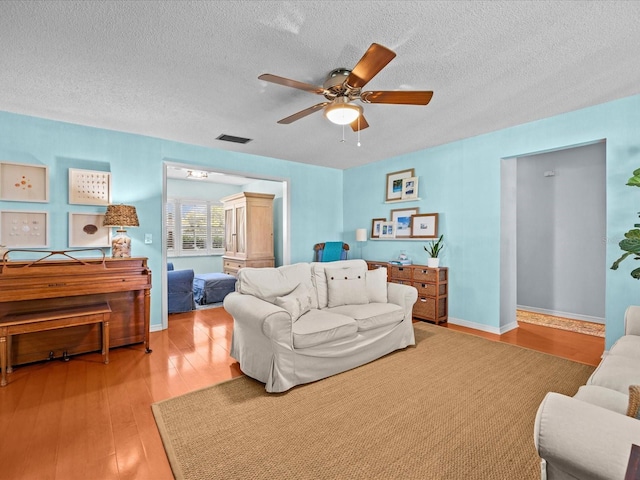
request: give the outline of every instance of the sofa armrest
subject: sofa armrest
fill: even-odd
[[[387,283],[387,299],[388,303],[392,303],[401,306],[405,313],[405,318],[411,319],[413,306],[416,302],[418,297],[417,289],[415,287],[407,285],[394,283]]]
[[[631,305],[627,309],[625,313],[625,335],[636,335],[640,336],[640,306]]]
[[[534,429],[534,441],[539,454],[549,465],[576,478],[587,479],[624,479],[632,444],[640,444],[640,421],[624,415],[551,391],[544,398],[537,412]]]
[[[223,303],[225,310],[233,316],[234,320],[244,327],[261,330],[263,334],[279,343],[292,346],[291,319],[291,315],[285,309],[260,299],[252,295],[241,294],[237,292],[232,292],[225,297]]]

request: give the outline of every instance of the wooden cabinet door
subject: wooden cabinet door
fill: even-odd
[[[225,218],[225,230],[224,243],[225,255],[234,255],[235,251],[235,209],[232,204],[231,206],[225,208],[224,214]]]

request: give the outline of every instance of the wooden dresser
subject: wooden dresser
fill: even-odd
[[[386,268],[388,282],[412,285],[418,290],[418,299],[413,309],[413,317],[433,322],[437,324],[447,322],[448,318],[448,267],[430,268],[424,265],[397,265],[386,262],[367,261],[368,269]]]
[[[7,359],[9,366],[29,363],[55,357],[104,350],[103,325],[85,315],[83,319],[74,321],[66,328],[61,320],[65,318],[78,318],[78,311],[96,312],[96,305],[108,312],[107,348],[140,343],[144,343],[145,351],[149,352],[150,300],[151,275],[146,258],[67,258],[61,260],[11,261],[5,260],[0,263],[0,332],[4,332],[0,341],[6,343],[8,331],[11,357]],[[54,328],[41,331],[32,331],[11,337],[11,328],[19,318],[43,321],[49,319],[59,323]]]
[[[223,256],[223,272],[232,275],[237,275],[238,270],[244,267],[271,267],[275,266],[273,227],[273,194],[267,194],[247,192],[243,192],[220,199],[224,203],[225,218],[225,252]]]

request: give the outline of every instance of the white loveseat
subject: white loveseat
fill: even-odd
[[[417,291],[414,287],[387,282],[386,269],[368,270],[364,260],[346,260],[325,263],[301,263],[275,268],[244,268],[239,271],[235,291],[224,298],[224,308],[235,318],[230,355],[239,362],[241,370],[247,375],[264,383],[268,392],[283,392],[297,385],[315,381],[348,370],[376,359],[395,350],[416,344],[412,322],[412,308],[417,299]]]
[[[535,445],[542,460],[542,478],[550,480],[564,479],[599,480],[624,480],[632,444],[640,445],[640,420],[627,415],[629,408],[629,385],[640,385],[640,306],[630,306],[625,313],[625,335],[614,344],[584,386],[572,397],[552,392],[546,395],[537,412],[534,434]]]

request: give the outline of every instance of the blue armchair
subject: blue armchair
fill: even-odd
[[[349,246],[348,244],[341,242],[327,242],[323,243],[314,244],[314,262],[322,262],[342,260],[346,260],[348,256]]]
[[[191,311],[195,309],[193,290],[194,271],[192,269],[184,270],[175,270],[172,263],[167,263],[168,285],[168,313],[175,313]]]

